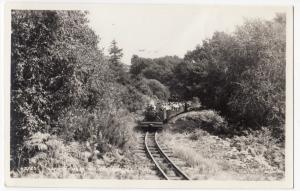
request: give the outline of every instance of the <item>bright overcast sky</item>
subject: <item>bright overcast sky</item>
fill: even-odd
[[[126,64],[130,64],[130,59],[134,53],[142,57],[146,57],[153,58],[168,55],[176,55],[182,58],[186,52],[195,48],[197,44],[201,43],[205,39],[210,37],[216,31],[232,32],[236,25],[242,24],[245,18],[255,18],[272,19],[276,12],[283,12],[283,9],[266,7],[244,7],[216,6],[213,7],[194,5],[123,5],[114,5],[106,4],[89,9],[89,13],[90,24],[100,38],[100,47],[104,48],[106,54],[112,40],[115,39],[119,47],[123,49],[124,54],[122,61]]]

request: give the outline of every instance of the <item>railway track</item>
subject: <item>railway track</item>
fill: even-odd
[[[155,132],[146,132],[144,141],[145,143],[145,149],[148,155],[155,165],[161,177],[166,180],[190,180],[190,178],[183,172],[174,163],[167,154],[169,151],[165,149],[165,148],[158,144],[157,139],[157,133]]]

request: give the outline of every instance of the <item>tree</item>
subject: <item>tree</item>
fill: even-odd
[[[20,161],[21,149],[24,141],[37,132],[58,134],[62,129],[58,122],[59,117],[63,114],[65,109],[73,105],[77,105],[88,108],[93,104],[93,92],[89,84],[91,74],[95,67],[103,67],[103,54],[97,49],[98,38],[93,31],[89,28],[86,16],[87,12],[77,11],[42,11],[14,10],[12,13],[12,25],[11,71],[11,143],[12,167],[19,166],[22,161]]]
[[[171,88],[177,84],[176,78],[177,80],[177,78],[174,73],[176,68],[183,60],[176,56],[167,56],[153,59],[147,58],[138,57],[137,55],[134,55],[131,60],[131,63],[130,72],[133,78],[139,78],[154,79],[158,81],[162,84],[167,87],[167,89]],[[171,92],[173,93],[171,94],[175,93],[177,92]]]
[[[272,127],[275,133],[280,136],[283,135],[285,115],[285,49],[286,45],[285,28],[285,14],[278,14],[272,21],[266,21],[257,19],[251,20],[246,20],[244,24],[236,28],[234,34],[228,34],[221,32],[215,32],[212,38],[205,40],[193,50],[186,53],[184,61],[177,65],[174,71],[172,83],[170,88],[173,95],[177,94],[184,99],[190,99],[193,97],[199,97],[203,105],[213,108],[222,112],[231,122],[236,123],[246,128],[260,128],[264,126]]]
[[[250,126],[280,126],[282,130],[285,117],[285,64],[286,66],[285,53],[286,42],[285,33],[285,16],[279,13],[273,21],[264,21],[256,20],[248,21],[243,25],[238,28],[235,34],[238,50],[235,55],[235,60],[229,69],[232,74],[232,79],[234,86],[234,91],[228,103],[230,110],[239,120],[243,121]]]
[[[116,71],[122,70],[122,65],[120,61],[120,60],[122,57],[123,56],[122,49],[120,49],[117,45],[117,43],[114,39],[111,44],[111,46],[109,50],[109,60],[111,64],[111,68]]]
[[[111,44],[111,46],[109,50],[109,57],[110,67],[112,71],[116,77],[118,82],[124,85],[129,83],[129,77],[124,66],[121,62],[120,60],[122,57],[123,56],[122,49],[117,46],[117,43],[114,39]]]
[[[109,52],[110,57],[109,61],[113,64],[116,65],[120,63],[120,60],[122,57],[123,56],[122,49],[120,49],[117,45],[117,43],[114,39],[111,44],[111,46]]]
[[[133,55],[133,57],[131,59],[130,73],[134,76],[142,75],[143,77],[143,74],[144,70],[148,68],[151,65],[156,64],[151,60],[153,59],[144,58],[136,56],[138,55]]]
[[[56,112],[59,106],[64,106],[68,101],[67,97],[59,97],[62,99],[57,99],[59,96],[59,90],[63,85],[63,81],[73,74],[73,67],[63,64],[66,58],[62,58],[56,50],[61,47],[57,46],[58,37],[55,34],[59,32],[60,26],[60,18],[58,13],[54,11],[43,12],[35,11],[12,11],[12,32],[11,36],[12,40],[11,57],[12,72],[11,79],[11,144],[12,161],[17,162],[20,166],[20,149],[24,140],[34,133],[41,130],[46,131],[50,131],[49,122],[52,119],[57,117]],[[58,102],[58,104],[50,104],[54,102]]]

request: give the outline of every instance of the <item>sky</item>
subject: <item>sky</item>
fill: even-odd
[[[284,12],[284,8],[274,7],[228,6],[212,6],[190,5],[142,5],[126,4],[122,5],[106,4],[102,4],[89,9],[89,15],[90,25],[101,39],[99,45],[107,54],[112,40],[116,40],[119,47],[123,49],[123,55],[122,62],[129,65],[131,57],[135,54],[141,57],[155,58],[167,55],[176,55],[182,58],[188,50],[192,50],[204,40],[211,37],[215,31],[223,31],[227,33],[233,32],[236,26],[242,24],[246,19],[259,18],[269,20],[273,18],[277,12]]]

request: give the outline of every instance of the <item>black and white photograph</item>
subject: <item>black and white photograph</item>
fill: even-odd
[[[150,180],[160,184],[171,182],[185,185],[194,184],[198,186],[209,184],[213,187],[221,183],[227,187],[234,187],[233,181],[248,184],[252,187],[261,183],[266,187],[292,186],[293,166],[293,148],[292,68],[293,8],[286,6],[250,6],[138,4],[99,4],[80,6],[58,6],[46,6],[11,6],[6,9],[10,28],[6,39],[8,43],[9,99],[9,121],[6,130],[8,182],[21,181],[37,183],[44,180],[83,181],[97,181],[100,186],[102,181],[144,181],[151,185]]]

